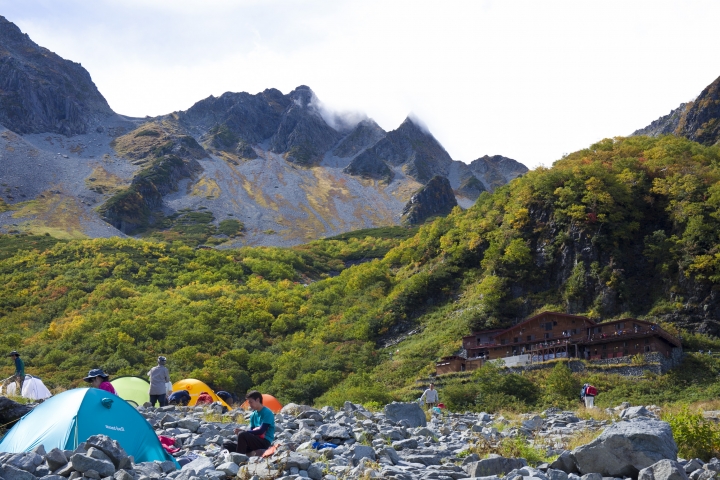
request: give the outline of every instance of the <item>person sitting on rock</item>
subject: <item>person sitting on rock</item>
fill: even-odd
[[[247,394],[246,399],[250,408],[253,412],[250,417],[250,430],[242,431],[239,429],[234,429],[237,436],[237,452],[243,454],[254,456],[259,456],[271,445],[274,439],[275,425],[275,417],[271,410],[263,405],[263,401],[262,394],[257,391],[251,391]]]
[[[91,383],[92,387],[101,389],[113,394],[117,394],[113,386],[109,381],[109,375],[105,373],[102,369],[93,369],[89,371],[88,376],[83,379],[86,382]]]

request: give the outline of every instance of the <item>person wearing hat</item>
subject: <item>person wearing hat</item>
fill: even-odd
[[[109,375],[105,373],[102,369],[93,369],[89,371],[88,376],[83,379],[86,382],[90,383],[92,387],[101,389],[113,394],[117,395],[117,394],[113,386],[109,381]]]
[[[7,382],[14,381],[18,384],[17,394],[20,395],[22,391],[22,388],[25,376],[24,363],[17,351],[12,351],[6,356],[14,358],[15,368],[15,372],[13,376],[7,379]]]
[[[166,357],[162,356],[158,356],[158,365],[152,368],[147,374],[150,379],[150,388],[149,390],[150,402],[154,407],[157,401],[161,407],[168,405],[167,394],[167,383],[171,382],[169,374],[169,370],[165,367]]]

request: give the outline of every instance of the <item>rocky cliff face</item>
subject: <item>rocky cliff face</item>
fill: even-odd
[[[509,177],[503,168],[476,167],[453,160],[431,133],[409,118],[388,134],[369,118],[350,125],[342,115],[328,117],[310,88],[302,85],[287,94],[271,88],[256,94],[230,92],[199,101],[189,109],[150,119],[133,119],[114,114],[81,65],[67,61],[34,43],[14,25],[0,16],[0,145],[5,159],[3,179],[8,185],[0,194],[0,232],[13,230],[21,224],[26,231],[61,230],[72,236],[107,236],[165,228],[181,212],[195,212],[217,225],[231,216],[246,226],[245,239],[228,239],[234,244],[291,245],[352,230],[399,223],[403,208],[415,191],[437,175],[447,178],[463,207],[469,207],[482,191],[491,190]],[[57,202],[66,202],[63,216],[57,216]],[[42,198],[41,207],[22,202]]]
[[[69,136],[87,132],[90,126],[113,113],[103,96],[99,93],[88,72],[79,64],[63,59],[52,52],[37,45],[15,25],[0,15],[0,124],[13,131],[21,134],[47,132],[57,133]]]
[[[635,131],[632,135],[640,135],[657,136],[667,134],[676,134],[705,145],[713,145],[720,142],[720,77],[702,91],[698,98],[691,102],[682,104],[667,115],[656,120],[646,127]]]
[[[439,176],[434,176],[427,184],[416,192],[405,206],[402,213],[402,223],[409,225],[414,225],[422,223],[430,217],[448,215],[457,204],[451,185],[447,177]]]
[[[486,155],[473,161],[469,164],[469,168],[473,175],[482,180],[487,190],[492,191],[496,188],[506,184],[512,180],[528,172],[528,168],[524,165],[512,159],[498,155],[490,156]]]

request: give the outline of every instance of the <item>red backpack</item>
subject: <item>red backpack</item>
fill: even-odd
[[[591,396],[596,396],[598,392],[597,391],[596,387],[589,385],[586,389],[586,395]]]

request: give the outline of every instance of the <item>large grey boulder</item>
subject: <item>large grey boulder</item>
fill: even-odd
[[[682,466],[674,460],[664,459],[648,467],[641,470],[638,475],[638,480],[688,480],[688,476]]]
[[[200,476],[205,473],[216,469],[211,458],[200,456],[188,464],[186,464],[180,469],[184,472],[187,471],[191,471],[195,472],[195,476]]]
[[[582,474],[593,473],[599,473],[606,477],[637,477],[639,471],[663,459],[676,460],[678,449],[672,435],[671,427],[665,422],[641,417],[633,421],[624,421],[616,423],[607,428],[600,436],[588,444],[576,448],[572,453],[578,469]]]
[[[551,469],[561,470],[568,474],[573,473],[579,473],[579,472],[575,463],[575,459],[570,451],[565,450],[559,455],[557,459],[550,464]]]
[[[404,420],[408,422],[411,427],[425,427],[427,424],[425,413],[418,404],[413,402],[409,403],[402,403],[394,402],[385,406],[384,411],[386,418],[391,421],[396,423]]]
[[[81,454],[75,454],[71,457],[70,462],[75,470],[84,473],[90,470],[93,470],[103,477],[113,476],[116,470],[111,461],[97,459]]]
[[[57,448],[53,448],[51,451],[46,454],[45,459],[51,471],[54,471],[67,464],[68,463],[67,458],[63,452],[63,451]]]
[[[134,465],[134,471],[138,473],[142,476],[145,476],[151,479],[159,479],[164,473],[160,464],[153,462],[144,462]]]
[[[132,469],[132,461],[120,444],[115,440],[105,435],[95,435],[88,438],[85,443],[86,448],[94,447],[104,453],[110,460],[116,469]]]
[[[509,458],[498,456],[491,456],[491,458],[483,459],[476,462],[472,462],[462,466],[471,477],[482,477],[496,475],[503,475],[520,468],[527,466],[527,461],[522,458]]]
[[[361,459],[367,458],[375,462],[376,458],[375,450],[371,447],[362,445],[353,445],[350,450],[354,464],[358,465]]]
[[[0,466],[0,476],[6,480],[36,480],[36,477],[31,473],[25,470],[20,469],[11,465],[8,464]]]
[[[336,438],[345,440],[346,439],[352,438],[352,434],[349,429],[336,423],[330,423],[326,424],[323,424],[317,431],[322,437],[324,439]]]
[[[26,452],[22,453],[16,454],[4,462],[5,463],[34,474],[37,468],[43,461],[43,457],[33,452]]]
[[[644,406],[638,406],[634,407],[630,407],[623,410],[620,414],[620,420],[631,420],[640,417],[657,418],[657,415],[650,411]]]

